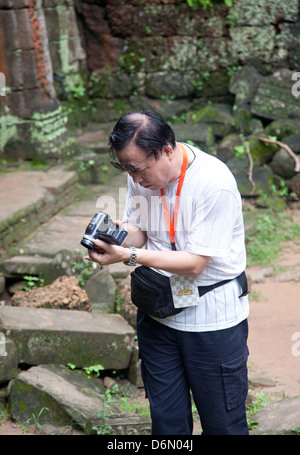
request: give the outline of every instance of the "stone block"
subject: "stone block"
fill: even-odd
[[[260,26],[272,23],[277,23],[280,21],[296,22],[298,19],[298,0],[288,0],[284,2],[277,0],[267,3],[263,0],[257,0],[253,1],[245,0],[236,0],[230,11],[231,14],[236,16],[236,23],[239,25],[253,25]]]
[[[105,389],[103,383],[98,379],[90,379],[61,365],[41,365],[30,369],[22,373],[9,384],[8,392],[9,398],[9,410],[13,418],[18,422],[25,422],[34,415],[39,415],[39,424],[47,423],[58,426],[65,425],[77,425],[82,427],[87,434],[95,433],[97,428],[98,434],[122,434],[126,435],[137,434],[150,434],[151,428],[150,419],[131,413],[121,412],[116,404],[104,400]]]
[[[18,372],[18,365],[19,359],[16,347],[14,342],[6,337],[4,334],[0,332],[0,384],[7,382],[17,376]]]
[[[100,364],[106,369],[127,369],[130,362],[135,331],[119,314],[96,314],[79,311],[14,307],[8,306],[0,308],[0,330],[6,337],[9,332],[10,339],[14,341],[19,355],[20,363],[26,363],[30,365],[38,365],[47,363],[64,364],[72,363],[79,367]]]
[[[263,79],[259,86],[256,94],[251,104],[251,110],[252,114],[268,119],[273,120],[295,118],[300,118],[300,107],[299,102],[296,97],[292,93],[292,83],[291,78],[292,72],[287,70],[278,71],[278,72],[271,76]]]
[[[288,185],[289,186],[289,190],[293,192],[297,195],[298,198],[300,198],[300,174],[298,174],[292,179],[291,180]]]
[[[6,81],[8,86],[15,90],[20,89],[23,85],[23,78],[22,57],[21,52],[16,51],[12,51],[6,53],[5,59],[7,68]],[[9,93],[9,100],[11,100],[13,93]],[[20,113],[14,112],[16,115],[20,116]]]
[[[295,168],[295,162],[291,156],[283,149],[280,149],[275,155],[272,160],[272,161],[269,165],[275,174],[283,178],[284,179],[290,179],[296,175]]]
[[[95,273],[86,283],[85,288],[91,304],[96,303],[105,303],[113,312],[115,298],[116,286],[115,282],[110,273],[108,269],[104,269]]]
[[[5,52],[10,52],[20,48],[19,37],[16,32],[17,28],[17,19],[15,10],[11,9],[11,10],[0,10],[0,17],[1,28],[4,36],[10,38],[9,40],[5,40]],[[0,1],[0,9],[1,9],[1,0]],[[14,33],[11,32],[14,31]]]
[[[137,343],[135,343],[133,349],[132,357],[131,360],[127,375],[131,383],[137,385],[135,386],[141,388],[144,386],[141,373],[141,361],[139,358],[139,351]]]
[[[249,162],[248,157],[243,155],[244,156],[235,157],[231,159],[226,163],[229,168],[233,174],[237,182],[238,187],[240,192],[243,196],[249,195],[252,190],[252,186],[249,180],[248,174],[249,170]],[[255,190],[255,194],[259,194],[261,190],[261,192],[265,194],[270,194],[270,189],[274,181],[274,177],[273,173],[270,168],[266,165],[262,165],[259,167],[253,169],[253,179],[256,185]]]
[[[28,8],[30,5],[30,0],[0,0],[0,9],[10,9],[15,8],[13,9]]]
[[[300,399],[299,395],[294,397],[286,398],[275,402],[257,411],[255,415],[255,421],[259,426],[253,431],[250,433],[255,434],[274,435],[295,434],[299,433],[300,427],[300,415],[299,411]]]
[[[52,263],[52,259],[44,257],[36,256],[28,256],[14,256],[5,260],[4,262],[0,264],[0,268],[3,272],[6,277],[22,277],[25,275],[39,276],[40,275],[44,276]]]
[[[39,112],[48,112],[55,111],[58,107],[58,103],[56,99],[49,96],[49,95],[45,90],[38,88],[28,90],[20,91],[13,91],[7,95],[11,109],[11,114],[23,119],[31,120],[34,113]],[[18,84],[18,79],[15,79],[15,84]],[[21,58],[18,58],[18,61],[21,62]],[[51,91],[51,87],[49,87],[50,92]]]

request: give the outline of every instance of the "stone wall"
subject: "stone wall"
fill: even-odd
[[[285,2],[274,0],[271,3],[265,0],[235,0],[233,7],[229,9],[224,2],[214,2],[213,10],[200,8],[196,9],[190,8],[184,0],[150,0],[146,1],[132,0],[127,1],[113,0],[102,1],[80,0],[78,12],[83,23],[87,54],[87,62],[89,69],[104,76],[100,78],[106,97],[115,97],[121,71],[129,77],[134,74],[135,85],[130,87],[132,93],[134,89],[139,93],[155,98],[163,96],[176,96],[176,98],[203,97],[205,90],[207,98],[227,95],[228,76],[240,65],[252,64],[264,73],[283,67],[297,68],[299,53],[299,9],[298,0],[289,0]],[[105,79],[107,72],[116,79],[115,90],[106,90]]]
[[[57,150],[57,144],[65,130],[66,119],[57,97],[54,82],[54,77],[68,77],[79,69],[80,62],[85,60],[85,54],[82,49],[75,15],[74,2],[69,0],[0,0],[0,70],[6,77],[6,93],[0,100],[1,129],[0,150],[4,150],[6,158],[17,156],[30,157],[35,150],[41,150],[42,153]]]
[[[84,123],[114,120],[126,110],[147,107],[159,108],[162,100],[183,100],[186,105],[192,101],[233,103],[233,96],[228,89],[230,77],[237,69],[246,65],[253,65],[264,77],[280,68],[298,71],[300,54],[299,37],[300,20],[298,0],[271,0],[233,0],[233,7],[228,8],[223,1],[214,1],[212,8],[190,8],[184,0],[0,0],[0,71],[6,75],[6,96],[0,96],[1,108],[1,131],[0,149],[6,157],[12,157],[21,149],[26,158],[36,148],[46,153],[50,145],[56,147],[65,129],[66,113],[74,117],[82,115]],[[176,115],[178,111],[175,104],[170,113]],[[62,110],[61,104],[66,104],[67,108]]]

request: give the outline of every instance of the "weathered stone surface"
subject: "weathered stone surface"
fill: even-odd
[[[236,146],[240,146],[244,143],[243,142],[241,138],[238,134],[233,133],[224,137],[216,147],[217,155],[217,157],[221,160],[226,163],[227,161],[235,156],[236,152],[235,148]]]
[[[0,384],[5,383],[17,376],[18,372],[18,366],[19,360],[17,350],[14,342],[6,337],[3,333],[0,333]]]
[[[54,73],[71,77],[71,73],[80,70],[85,63],[86,57],[84,50],[82,46],[77,21],[75,14],[74,1],[72,0],[63,0],[58,7],[56,3],[51,4],[48,2],[44,3],[44,9],[49,43],[49,47],[53,70]]]
[[[148,418],[142,417],[129,413],[121,413],[117,407],[103,400],[105,389],[103,383],[98,379],[89,379],[60,365],[40,365],[22,373],[9,384],[9,409],[14,419],[19,422],[24,422],[34,415],[39,415],[39,424],[49,423],[56,425],[79,425],[89,434],[96,431],[95,427],[99,429],[99,434],[150,434],[150,422]]]
[[[264,62],[271,62],[274,57],[274,53],[276,53],[275,44],[276,30],[274,26],[270,24],[263,26],[238,26],[230,28],[230,38],[229,47],[230,53],[234,60],[238,60],[244,64],[251,64],[253,61],[253,56]]]
[[[292,134],[282,139],[282,142],[291,148],[291,149],[294,153],[299,154],[300,152],[300,133],[295,133],[297,134]],[[299,127],[300,129],[300,124]]]
[[[270,435],[291,434],[294,432],[299,432],[300,428],[300,415],[299,411],[300,403],[300,396],[295,396],[297,397],[286,398],[271,404],[258,411],[255,415],[255,420],[258,424],[258,427],[251,434],[265,434]]]
[[[101,303],[103,310],[113,312],[114,310],[115,294],[116,290],[116,286],[115,282],[110,273],[106,268],[95,273],[87,282],[85,286],[85,290],[92,306],[94,308],[94,304],[98,304],[97,308]]]
[[[141,371],[141,359],[139,359],[139,352],[138,345],[139,344],[135,343],[133,348],[133,352],[130,365],[128,371],[128,378],[132,384],[136,385],[136,386],[141,388],[145,386],[144,385],[142,378]]]
[[[43,275],[44,273],[52,263],[52,259],[38,256],[14,256],[6,259],[0,266],[1,270],[3,270],[3,274],[7,277],[22,277],[25,275],[30,275],[34,276]]]
[[[276,23],[280,20],[293,22],[298,20],[298,4],[297,0],[289,0],[282,2],[279,0],[275,0],[271,3],[266,4],[263,0],[236,0],[231,10],[231,14],[236,14],[236,23],[239,25],[259,25],[257,26],[265,25],[269,23]]]
[[[281,119],[272,121],[265,129],[265,132],[267,135],[276,136],[278,140],[282,140],[286,137],[295,134],[299,134],[300,132],[300,124],[299,119],[295,119],[289,118],[291,119]]]
[[[72,363],[79,367],[100,364],[106,369],[127,369],[131,359],[134,334],[134,329],[126,323],[122,316],[115,314],[93,314],[88,312],[50,309],[13,307],[6,306],[0,308],[0,329],[3,334],[15,342],[21,363],[26,363],[30,365],[35,365],[47,363],[62,364]]]
[[[69,216],[60,212],[52,218],[46,225],[42,225],[35,231],[33,235],[24,240],[20,245],[26,255],[34,255],[38,254],[42,256],[56,256],[61,250],[76,251],[78,252],[83,250],[80,244],[81,239],[90,220],[91,216],[84,217],[80,216]]]
[[[257,377],[259,378],[249,378],[249,385],[255,387],[259,386],[260,387],[275,387],[276,385],[276,384],[272,379],[268,378],[263,378]]]
[[[285,150],[281,148],[275,155],[272,160],[273,161],[269,164],[274,173],[275,174],[283,178],[284,179],[291,179],[292,177],[296,175],[295,168],[295,162],[291,156]]]
[[[99,5],[83,2],[81,10],[86,29],[87,54],[88,60],[88,65],[91,70],[94,70],[102,67],[106,65],[115,66],[121,54],[123,42],[120,38],[114,37],[110,34],[109,26],[105,18],[105,9]]]
[[[243,196],[249,194],[252,190],[252,185],[250,181],[248,176],[249,168],[249,161],[247,156],[244,155],[239,157],[235,157],[231,159],[226,163],[236,179],[238,186],[240,192]],[[271,185],[273,184],[273,180],[274,176],[270,168],[266,165],[253,169],[253,179],[256,185],[255,190],[255,194],[259,194],[259,191],[261,191],[265,194],[269,194]]]
[[[300,175],[298,174],[289,182],[288,186],[290,191],[294,192],[297,196],[299,199],[300,197]]]
[[[203,151],[208,151],[210,145],[212,145],[214,138],[212,127],[208,124],[202,123],[194,124],[196,123],[186,123],[182,124],[174,124],[173,127],[177,140],[184,142],[188,141],[192,141],[200,147]]]
[[[258,270],[254,272],[251,272],[251,276],[248,275],[249,278],[252,283],[263,283],[266,281],[266,277],[271,277],[274,271],[273,265],[269,267],[263,268]]]
[[[239,70],[233,73],[232,77],[230,79],[229,87],[229,91],[235,95],[235,109],[240,108],[244,106],[250,106],[253,96],[256,92],[260,83],[264,77],[257,71],[255,67],[249,65],[245,65]]]
[[[73,276],[61,276],[49,285],[26,291],[19,291],[14,294],[11,300],[12,306],[39,308],[48,308],[65,309],[78,310],[91,311],[91,307],[89,303],[89,299],[86,291],[79,286],[77,279]]]
[[[34,228],[46,221],[57,212],[73,201],[78,194],[77,183],[78,181],[76,172],[66,170],[65,166],[58,166],[46,171],[34,171],[14,172],[0,176],[0,204],[2,208],[0,218],[0,237],[2,246],[7,247],[11,246],[14,242],[19,241],[27,235],[31,234]]]
[[[275,280],[277,282],[290,282],[294,281],[295,282],[299,282],[300,280],[300,267],[295,267],[291,270],[282,271],[276,275]]]
[[[292,92],[292,72],[288,70],[283,70],[277,72],[270,76],[263,79],[259,86],[256,94],[251,105],[251,112],[256,115],[265,118],[274,120],[278,119],[295,118],[300,118],[300,107],[297,99]]]
[[[253,163],[254,167],[258,167],[271,161],[275,154],[279,149],[279,145],[268,143],[264,143],[266,142],[260,140],[260,137],[264,137],[266,136],[264,132],[259,132],[251,137],[249,141],[249,150],[253,159]]]

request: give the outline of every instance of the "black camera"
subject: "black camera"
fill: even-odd
[[[100,239],[108,243],[117,245],[121,245],[127,235],[127,231],[117,226],[111,219],[107,213],[100,211],[94,215],[86,229],[85,233],[80,243],[85,247],[91,250],[94,248],[94,242],[96,239]]]

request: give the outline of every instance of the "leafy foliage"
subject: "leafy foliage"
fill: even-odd
[[[213,0],[186,0],[187,4],[191,7],[195,8],[195,9],[201,6],[204,8],[206,8],[213,5]],[[225,3],[227,7],[232,7],[233,3],[232,0],[224,0],[224,4]]]

